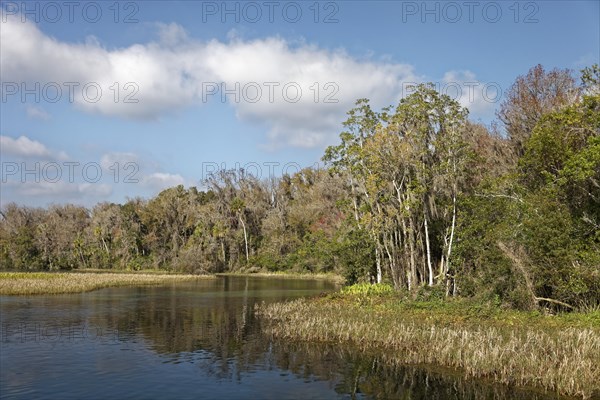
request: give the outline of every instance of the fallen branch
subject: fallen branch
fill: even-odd
[[[574,307],[568,304],[561,301],[556,300],[548,298],[538,297],[534,297],[537,302],[539,303],[539,301],[545,301],[556,304],[566,307],[570,309],[574,309]]]
[[[520,203],[524,203],[523,199],[519,197],[511,195],[501,194],[489,194],[475,193],[475,196],[479,197],[490,198],[505,198],[520,202]]]
[[[540,297],[535,296],[535,290],[532,282],[522,262],[520,257],[512,250],[502,242],[498,242],[499,247],[505,255],[507,255],[516,266],[523,276],[525,280],[526,285],[533,299],[538,306],[540,301],[545,301],[550,303],[557,304],[570,309],[574,309],[574,307],[566,303],[561,301],[548,298]]]

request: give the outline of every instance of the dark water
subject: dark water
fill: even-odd
[[[385,355],[367,354],[333,345],[297,344],[274,341],[260,332],[260,322],[254,316],[254,304],[312,295],[334,289],[331,283],[317,281],[232,277],[221,277],[216,280],[155,287],[105,289],[84,294],[22,297],[0,297],[1,332],[0,355],[0,397],[20,399],[48,398],[55,399],[151,399],[324,399],[347,398],[452,399],[544,399],[553,397],[482,382],[466,381],[455,373],[407,366],[393,367],[385,362]]]

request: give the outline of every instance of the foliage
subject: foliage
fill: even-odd
[[[341,291],[341,293],[346,295],[365,296],[377,296],[390,294],[394,292],[393,286],[386,284],[380,283],[378,284],[360,283],[349,286],[344,287]]]
[[[260,180],[243,170],[218,171],[202,182],[203,190],[179,186],[166,189],[151,199],[131,199],[123,204],[101,203],[90,209],[72,205],[55,205],[42,209],[9,204],[0,209],[0,269],[20,271],[60,271],[93,268],[114,271],[160,270],[195,274],[254,271],[340,274],[351,284],[389,283],[415,300],[443,302],[460,296],[526,310],[553,310],[593,309],[600,301],[600,114],[599,69],[597,65],[583,69],[581,86],[577,86],[571,71],[534,67],[526,74],[517,78],[498,114],[504,130],[468,122],[468,111],[451,98],[435,91],[432,85],[422,84],[395,106],[374,111],[368,99],[359,99],[344,123],[339,143],[326,149],[323,158],[329,169],[308,168],[276,179]]]

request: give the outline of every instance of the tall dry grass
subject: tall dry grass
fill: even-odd
[[[324,280],[331,281],[336,284],[341,285],[345,283],[345,279],[343,276],[331,273],[298,273],[283,271],[279,272],[250,272],[217,273],[216,276],[235,276],[265,278],[292,279],[319,280]]]
[[[48,294],[58,294],[84,292],[109,287],[150,285],[154,285],[200,279],[211,279],[212,276],[159,274],[117,273],[27,273],[1,272],[0,277],[0,295],[25,295]]]
[[[521,386],[533,386],[561,394],[586,398],[600,395],[600,327],[555,329],[536,327],[515,326],[487,323],[483,319],[480,324],[453,323],[450,319],[436,318],[429,319],[422,313],[420,318],[404,315],[401,310],[383,307],[367,307],[354,302],[325,299],[302,299],[286,303],[262,304],[257,309],[267,333],[281,339],[304,341],[331,342],[356,345],[359,349],[382,351],[390,363],[443,365],[461,370],[468,377],[489,378],[502,383]]]

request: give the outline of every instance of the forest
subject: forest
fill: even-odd
[[[52,205],[46,208],[31,208],[12,203],[2,206],[0,222],[0,269],[7,271],[60,271],[92,268],[122,270],[154,269],[199,274],[226,272],[284,271],[315,273],[331,272],[345,276],[347,282],[387,282],[400,291],[433,293],[441,298],[463,296],[526,310],[547,307],[581,310],[600,307],[600,68],[596,64],[576,73],[566,69],[547,70],[539,64],[515,80],[497,111],[497,121],[489,126],[469,120],[468,110],[448,96],[436,92],[431,84],[420,84],[396,106],[375,110],[367,99],[359,99],[344,123],[339,143],[326,149],[322,159],[327,168],[306,168],[295,174],[261,180],[243,170],[219,170],[204,181],[202,190],[180,186],[167,189],[150,199],[132,198],[123,204],[99,203],[91,209],[75,205]]]

